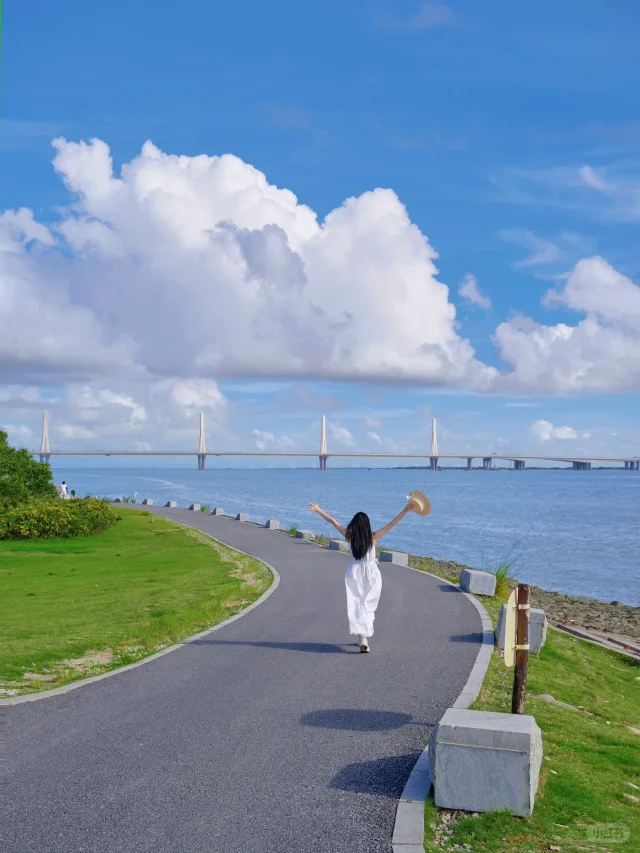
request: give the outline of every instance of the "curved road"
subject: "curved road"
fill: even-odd
[[[389,853],[397,800],[431,728],[460,694],[477,656],[482,634],[480,616],[465,596],[436,579],[401,567],[382,564],[383,588],[370,655],[361,655],[348,634],[343,577],[347,556],[257,526],[188,511],[153,508],[154,512],[189,524],[273,565],[281,574],[280,586],[267,600],[245,616],[206,637],[143,666],[59,696],[6,708],[8,747],[3,849],[9,853],[280,853]]]

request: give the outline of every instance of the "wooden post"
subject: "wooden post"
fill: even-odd
[[[524,712],[529,650],[529,625],[530,587],[526,584],[519,584],[517,598],[518,609],[517,614],[516,648],[514,680],[512,699],[512,714],[523,714]]]

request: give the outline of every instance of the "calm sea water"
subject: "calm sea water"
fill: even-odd
[[[136,495],[139,503],[145,496],[160,504],[175,499],[181,507],[196,501],[224,508],[229,515],[246,510],[251,520],[279,519],[284,526],[296,525],[329,535],[334,529],[305,508],[312,499],[344,523],[358,510],[369,512],[374,528],[382,526],[404,505],[406,493],[415,488],[425,491],[432,501],[432,513],[425,519],[410,513],[384,541],[391,548],[463,563],[479,568],[489,568],[506,557],[514,560],[514,573],[519,579],[547,589],[640,605],[640,472],[608,471],[575,472],[570,470],[439,471],[388,469],[331,469],[325,472],[309,469],[229,469],[125,468],[63,469],[59,462],[54,468],[56,483],[64,478],[79,495],[92,494],[111,497]]]

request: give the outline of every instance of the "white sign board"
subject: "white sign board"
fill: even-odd
[[[511,594],[507,602],[506,609],[504,651],[504,662],[506,667],[510,668],[514,666],[515,660],[515,650],[517,639],[517,589],[514,589]]]

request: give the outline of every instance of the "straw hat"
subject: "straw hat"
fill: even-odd
[[[407,495],[407,500],[413,502],[414,506],[412,507],[413,511],[422,516],[428,515],[431,509],[430,501],[424,493],[418,490],[414,490]]]

